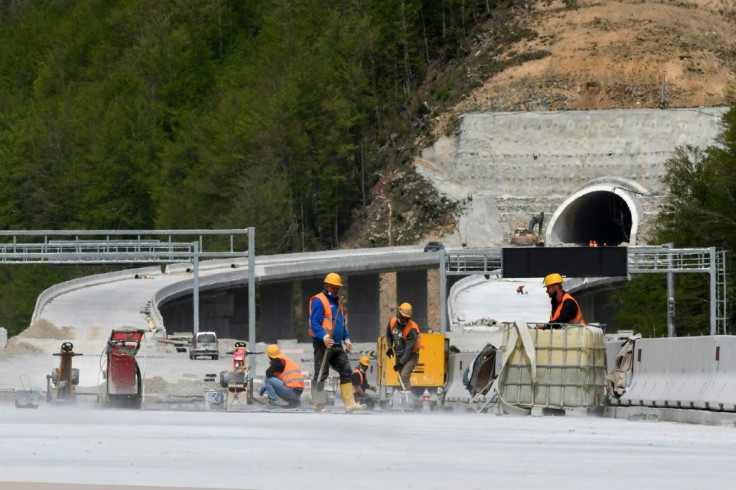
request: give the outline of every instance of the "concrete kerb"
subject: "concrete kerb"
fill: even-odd
[[[157,276],[162,275],[161,266],[146,267],[93,275],[75,279],[52,286],[41,293],[37,299],[31,321],[32,324],[39,320],[42,312],[46,305],[56,297],[79,289],[112,282],[129,279],[135,276]]]

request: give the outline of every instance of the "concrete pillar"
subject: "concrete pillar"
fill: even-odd
[[[277,283],[268,283],[259,285],[259,300],[260,304],[257,310],[259,316],[260,334],[260,341],[270,343],[274,343],[280,339],[290,339],[294,338],[294,319],[293,310],[291,306],[293,297],[293,286],[291,282],[281,282]]]
[[[348,290],[349,298],[347,310],[348,324],[351,341],[356,342],[372,342],[376,340],[382,330],[380,323],[380,296],[379,289],[380,285],[379,274],[366,274],[364,275],[351,275],[348,279]]]
[[[409,302],[413,308],[413,320],[418,323],[420,329],[424,331],[429,327],[428,322],[427,272],[424,268],[423,270],[397,272],[396,277],[396,290],[397,306],[404,302]],[[440,330],[436,327],[435,330]]]
[[[305,342],[311,342],[312,340],[308,333],[309,317],[309,302],[312,296],[322,291],[324,285],[323,278],[304,280],[301,283],[301,308],[304,325],[302,338],[301,340]]]

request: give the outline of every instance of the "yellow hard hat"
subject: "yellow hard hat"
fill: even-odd
[[[270,344],[267,348],[267,356],[271,358],[279,357],[278,356],[282,354],[278,346],[274,344]]]
[[[399,312],[402,316],[410,318],[412,316],[413,310],[411,304],[407,302],[403,302],[399,307]]]
[[[547,275],[544,280],[544,285],[545,287],[556,284],[562,284],[563,280],[562,276],[558,273],[554,273]]]
[[[369,357],[364,355],[365,356],[361,356],[359,360],[359,363],[363,365],[368,366],[370,365],[370,359]]]
[[[324,283],[336,286],[341,287],[343,286],[340,275],[336,273],[330,272],[332,273],[328,273],[324,280]]]

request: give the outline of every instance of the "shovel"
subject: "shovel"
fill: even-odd
[[[322,360],[320,369],[316,381],[312,385],[311,389],[312,393],[312,400],[315,405],[323,405],[323,406],[327,404],[327,395],[324,389],[324,380],[321,379],[324,371],[330,348],[326,348]]]
[[[400,411],[412,411],[414,408],[413,392],[406,390],[402,379],[399,372],[397,372],[398,377],[402,390],[400,391],[395,389],[392,394],[392,399],[391,403],[393,410]],[[391,358],[394,365],[395,367],[395,361]]]

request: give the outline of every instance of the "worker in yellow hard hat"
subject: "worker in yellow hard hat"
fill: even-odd
[[[421,334],[418,324],[411,319],[413,312],[412,306],[407,302],[403,302],[398,308],[397,314],[391,319],[386,330],[387,352],[387,357],[393,357],[395,353],[394,364],[394,369],[400,377],[404,388],[408,391],[411,387],[410,382],[411,373],[418,362],[419,355],[419,351],[421,347]]]
[[[358,365],[352,374],[352,380],[354,395],[356,402],[364,404],[371,408],[373,407],[375,400],[373,396],[367,393],[368,390],[375,392],[377,387],[370,385],[367,379],[367,372],[370,366],[371,360],[366,354],[360,357]]]
[[[301,405],[300,399],[305,385],[301,370],[297,363],[282,353],[279,347],[275,343],[267,346],[267,354],[270,364],[266,371],[266,378],[264,384],[261,388],[259,393],[262,397],[266,392],[268,395],[268,403],[270,407],[296,408]],[[281,405],[279,398],[289,402],[286,406]]]
[[[560,328],[566,324],[585,324],[579,304],[570,294],[563,289],[563,277],[558,273],[553,273],[546,276],[544,280],[544,286],[548,295],[551,299],[551,306],[550,323],[540,328]]]
[[[313,382],[316,384],[325,354],[327,364],[339,373],[341,394],[347,412],[364,409],[364,405],[355,402],[352,386],[351,376],[352,370],[347,354],[353,349],[345,321],[345,313],[338,293],[343,285],[340,275],[331,271],[325,277],[323,290],[310,299],[309,308],[309,335],[313,338],[314,358],[314,373]],[[329,374],[329,367],[325,367],[320,381],[324,382]],[[321,411],[326,410],[324,406],[315,404],[315,411]]]

